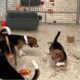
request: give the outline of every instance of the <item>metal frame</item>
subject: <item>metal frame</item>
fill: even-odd
[[[75,23],[58,23],[61,24],[74,24],[79,25],[80,18],[79,20],[80,12],[80,0],[77,0],[77,8],[76,12],[55,12],[52,14],[57,13],[55,14],[61,13],[72,14],[72,13],[76,14],[76,19]],[[39,11],[35,10],[35,11],[39,13],[40,12],[40,13],[44,13],[45,17],[45,19],[44,23],[48,23],[46,22],[47,20],[47,16],[48,12],[46,11]],[[30,0],[29,0],[29,4],[28,11],[31,11]],[[6,11],[7,13],[8,1],[8,0],[6,0]]]
[[[73,13],[76,14],[76,19],[75,23],[58,23],[61,24],[76,24],[77,27],[79,25],[79,21],[80,11],[80,0],[77,0],[77,8],[76,12],[55,12],[52,14],[57,13],[57,14],[60,13],[64,13],[69,14]],[[41,12],[45,14],[45,23],[48,23],[46,21],[47,13],[49,12],[45,11],[35,11],[37,12]],[[30,0],[29,1],[29,11],[31,11],[30,2]]]
[[[79,25],[79,21],[80,9],[80,0],[77,0],[77,8],[76,19],[76,25]]]

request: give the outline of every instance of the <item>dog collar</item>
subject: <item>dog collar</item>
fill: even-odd
[[[27,36],[25,35],[24,34],[24,39],[27,45],[28,41]]]

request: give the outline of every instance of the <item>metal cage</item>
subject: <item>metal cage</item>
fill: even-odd
[[[30,3],[29,6],[25,6],[24,8],[24,6],[20,6],[20,10],[23,11],[35,11],[40,15],[42,15],[42,19],[41,22],[46,23],[59,24],[57,23],[62,24],[74,24],[79,25],[80,23],[80,0],[52,0],[54,1],[48,0],[41,0],[40,5],[38,6],[30,6]],[[6,13],[8,9],[9,10],[16,10],[16,6],[21,5],[21,4],[20,0],[5,0],[6,4]],[[9,2],[12,1],[12,3]]]

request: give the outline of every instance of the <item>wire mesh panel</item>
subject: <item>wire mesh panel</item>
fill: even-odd
[[[31,5],[29,3],[29,6],[22,6],[21,4],[21,0],[0,0],[1,1],[2,1],[4,2],[2,3],[0,2],[1,5],[0,6],[4,4],[5,6],[7,4],[7,10],[16,10],[16,6],[20,6],[20,9],[18,10],[25,11],[34,11],[38,12],[39,15],[42,15],[42,19],[41,22],[52,23],[78,23],[79,21],[78,16],[79,18],[78,9],[78,8],[79,7],[80,7],[80,6],[79,6],[78,5],[78,1],[80,2],[80,0],[45,0],[40,0],[40,4],[39,5],[35,5],[31,6],[33,4],[31,2]],[[3,7],[1,7],[0,9],[0,13],[2,17],[2,15],[4,10],[3,11]],[[34,4],[36,1],[38,0],[34,0]],[[6,1],[8,2],[6,4],[6,2],[3,1]],[[26,0],[22,0],[24,1]],[[30,0],[28,1],[30,2]],[[1,9],[2,8],[2,11]]]
[[[64,13],[56,13],[52,14],[47,14],[46,22],[49,23],[75,23],[76,15],[73,13],[68,13],[70,14],[66,13],[68,14]],[[48,16],[49,16],[49,17],[48,18]]]
[[[38,14],[42,15],[43,19],[42,18],[42,23],[43,21],[47,23],[55,23],[53,22],[60,23],[76,23],[77,8],[77,0],[41,0],[41,5],[37,6],[32,6],[22,7],[26,9],[26,11],[37,11],[38,13]]]
[[[7,0],[7,4],[6,2],[7,6],[7,10],[16,10],[16,5],[18,4],[18,0]]]
[[[36,9],[40,11],[48,11],[48,9],[51,9],[56,12],[76,12],[77,8],[77,0],[54,0],[54,2],[50,2],[49,0],[44,0],[44,4],[40,6],[32,7],[31,6],[31,10],[36,11]]]
[[[6,19],[6,17],[7,10],[15,10],[16,9],[16,5],[17,3],[16,2],[18,1],[14,0],[0,0],[0,21],[1,21]]]
[[[0,21],[1,21],[5,18],[2,16],[5,16],[6,12],[6,0],[0,0]]]

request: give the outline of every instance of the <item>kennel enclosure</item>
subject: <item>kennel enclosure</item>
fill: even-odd
[[[79,25],[80,23],[80,0],[40,0],[40,4],[38,0],[38,5],[34,6],[30,5],[33,3],[30,4],[30,3],[26,6],[22,6],[21,4],[21,0],[0,0],[0,21],[4,19],[5,19],[6,14],[8,10],[16,10],[16,6],[20,6],[20,9],[18,10],[22,11],[26,10],[24,11],[34,11],[38,13],[40,15],[42,15],[42,20],[40,22],[46,23],[59,24],[57,23],[64,24],[74,24]],[[30,2],[30,0],[27,1]]]

